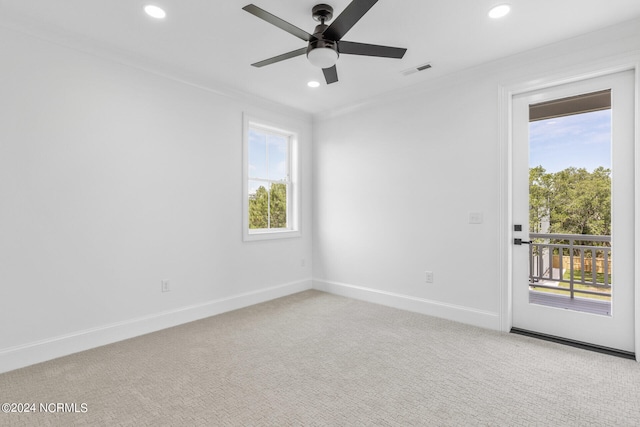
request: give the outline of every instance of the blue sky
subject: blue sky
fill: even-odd
[[[249,129],[249,151],[248,155],[249,159],[249,174],[250,178],[255,178],[275,180],[285,180],[287,177],[287,157],[288,141],[286,137],[279,135],[270,134],[261,132],[254,129]],[[250,180],[249,185],[249,194],[255,193],[258,187],[262,185],[268,188],[268,185],[263,182]]]
[[[591,171],[600,166],[611,169],[611,110],[604,110],[532,122],[529,129],[530,151],[529,161],[530,167],[542,165],[549,173],[559,171],[571,166]]]

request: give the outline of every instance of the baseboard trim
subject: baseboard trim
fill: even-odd
[[[451,304],[395,293],[365,287],[313,278],[313,289],[347,297],[423,314],[455,321],[494,330],[500,330],[500,321],[499,314],[492,312]]]
[[[109,344],[197,320],[275,299],[307,290],[312,289],[312,279],[298,281],[231,296],[163,312],[72,333],[22,345],[8,348],[0,349],[0,373],[6,372],[53,359],[93,348]]]

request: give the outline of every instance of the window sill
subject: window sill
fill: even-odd
[[[258,241],[265,240],[280,239],[300,237],[301,235],[299,230],[267,230],[263,231],[245,231],[244,236],[244,241]]]

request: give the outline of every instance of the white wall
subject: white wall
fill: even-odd
[[[501,234],[501,218],[505,185],[501,186],[501,169],[505,166],[501,145],[500,87],[540,81],[551,73],[572,76],[609,66],[617,57],[637,54],[640,44],[640,20],[508,58],[404,90],[361,106],[328,115],[314,122],[314,286],[320,289],[497,329],[500,328],[501,299],[506,271],[499,252],[506,232]],[[469,212],[483,212],[484,222],[478,225],[469,224]],[[434,271],[434,284],[425,283],[425,270]]]
[[[0,372],[9,369],[311,287],[311,117],[261,101],[222,95],[0,28],[0,140]],[[242,115],[245,111],[299,130],[303,194],[301,238],[242,243]],[[160,293],[160,280],[169,280],[172,292]]]

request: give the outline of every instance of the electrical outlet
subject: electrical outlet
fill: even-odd
[[[161,283],[161,292],[170,292],[170,284],[168,280],[162,280]]]
[[[426,271],[425,274],[425,282],[428,283],[432,283],[434,282],[434,278],[433,273],[432,271]]]

